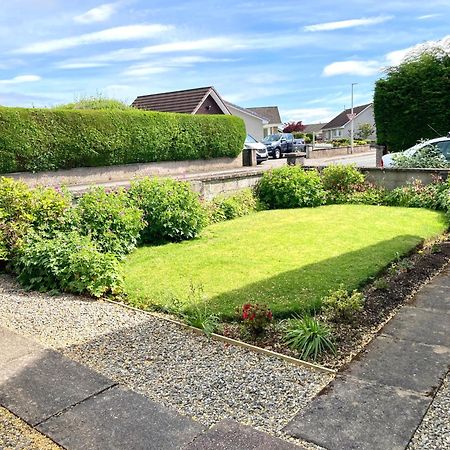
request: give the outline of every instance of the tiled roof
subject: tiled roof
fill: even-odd
[[[329,122],[322,127],[323,130],[343,127],[350,121],[347,115],[351,113],[351,108],[345,110],[338,115]],[[372,104],[371,103],[363,105],[354,107],[353,110],[355,115],[358,115],[368,107]]]
[[[257,107],[245,108],[263,117],[268,119],[270,124],[282,124],[281,119],[279,111],[277,106],[271,106],[267,107]]]
[[[268,122],[268,119],[257,113],[249,109],[242,107],[239,106],[227,101],[224,101],[224,102],[227,107],[231,107],[241,111],[248,114],[249,115],[257,118],[260,119],[264,122]]]
[[[133,101],[132,106],[141,109],[166,112],[174,112],[192,114],[200,104],[207,94],[215,88],[211,87],[203,87],[200,88],[178,91],[139,96]]]
[[[320,132],[325,124],[326,123],[315,123],[313,124],[304,124],[305,128],[303,132],[306,133],[311,133],[315,132],[316,133]]]

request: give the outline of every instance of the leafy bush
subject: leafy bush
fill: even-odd
[[[338,289],[334,291],[330,291],[328,295],[322,299],[322,306],[324,310],[324,315],[330,320],[337,322],[352,322],[354,319],[356,314],[362,311],[364,303],[364,295],[356,290],[350,292],[345,289],[344,285],[340,285]]]
[[[139,181],[133,182],[129,194],[131,203],[143,211],[146,225],[142,233],[142,241],[147,242],[155,242],[163,240],[178,241],[196,238],[207,222],[206,212],[201,203],[198,196],[187,182],[182,182],[169,179],[145,178]]]
[[[98,187],[83,195],[76,206],[75,213],[78,223],[78,229],[81,234],[90,235],[92,239],[97,245],[102,252],[114,254],[118,256],[125,255],[135,248],[141,232],[145,225],[142,211],[136,207],[129,205],[129,199],[127,194],[122,190],[115,192],[106,192],[104,188]]]
[[[331,330],[325,325],[313,318],[308,316],[302,318],[298,318],[289,320],[286,335],[285,333],[284,340],[289,347],[299,352],[300,358],[316,360],[318,356],[324,352],[329,351],[335,354],[336,352],[336,348],[331,339]]]
[[[259,334],[263,333],[272,320],[273,316],[271,311],[267,305],[256,304],[252,304],[246,303],[241,308],[237,308],[236,312],[239,318],[243,324],[245,328],[254,334]]]
[[[105,97],[100,94],[96,96],[84,97],[80,98],[74,102],[66,104],[59,105],[55,108],[60,109],[73,109],[77,110],[81,109],[94,110],[127,110],[133,108],[121,100],[114,99]]]
[[[316,170],[306,171],[296,166],[287,166],[265,172],[255,187],[255,192],[261,203],[271,209],[281,208],[314,207],[324,204],[325,198],[325,193],[320,176]]]
[[[365,178],[363,174],[353,165],[331,165],[324,168],[321,173],[323,186],[327,191],[327,196],[331,202],[345,202],[348,195],[361,188]]]
[[[195,115],[153,112],[132,109],[128,110],[99,110],[33,109],[0,107],[0,173],[23,171],[38,171],[87,167],[158,161],[189,160],[206,159],[218,157],[236,157],[242,150],[245,137],[245,128],[242,119],[228,115]]]
[[[247,215],[256,210],[257,204],[256,199],[250,189],[246,189],[230,196],[218,196],[206,204],[209,220],[212,223],[216,223],[222,221],[229,220]]]
[[[337,139],[333,139],[332,142],[333,147],[342,147],[349,146],[350,144],[350,140],[347,138],[339,138]]]
[[[123,290],[123,282],[118,261],[114,255],[101,253],[88,236],[83,236],[75,231],[67,233],[58,233],[51,240],[33,232],[28,234],[15,259],[15,271],[17,272],[19,281],[27,288],[42,291],[60,291],[78,293],[87,293],[98,298],[107,294],[120,294]]]
[[[446,168],[450,167],[450,164],[436,146],[429,145],[419,150],[414,154],[410,156],[403,153],[394,154],[392,159],[393,167],[400,168]]]
[[[378,187],[374,185],[368,184],[364,184],[359,191],[357,190],[347,195],[346,200],[347,203],[361,204],[374,205],[382,205],[386,204],[387,191],[383,188]]]

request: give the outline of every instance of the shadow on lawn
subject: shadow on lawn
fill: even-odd
[[[292,316],[293,313],[300,313],[315,310],[320,306],[321,298],[331,290],[337,289],[342,282],[348,290],[362,287],[375,277],[400,255],[405,255],[423,241],[422,237],[410,235],[402,235],[391,239],[312,264],[282,273],[228,292],[215,296],[208,302],[212,312],[220,310],[224,319],[230,319],[235,317],[235,309],[245,303],[261,303],[269,305],[276,317],[280,318]],[[251,271],[251,267],[245,269]]]

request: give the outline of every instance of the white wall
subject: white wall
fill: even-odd
[[[247,133],[251,135],[256,139],[260,141],[264,138],[263,131],[263,120],[253,116],[245,113],[238,109],[234,108],[228,104],[227,106],[230,111],[232,115],[239,117],[244,120],[245,125]]]

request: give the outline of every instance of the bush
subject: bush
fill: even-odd
[[[374,205],[386,205],[386,196],[388,195],[386,190],[370,184],[364,184],[361,188],[361,190],[357,190],[349,194],[346,199],[347,203],[361,204]]]
[[[139,181],[133,182],[129,194],[131,203],[143,211],[146,225],[141,235],[143,242],[179,241],[196,238],[207,223],[206,212],[201,203],[197,194],[193,192],[189,183],[177,181],[171,179],[145,178]]]
[[[122,101],[115,99],[107,98],[100,94],[100,95],[88,97],[82,97],[74,102],[66,104],[59,105],[55,108],[60,109],[73,109],[77,110],[81,109],[96,110],[127,110],[133,108]]]
[[[328,296],[324,297],[322,300],[322,306],[324,310],[324,315],[330,320],[337,322],[352,322],[354,319],[356,314],[362,311],[364,303],[364,298],[363,294],[355,290],[348,292],[342,284],[336,291],[330,291]]]
[[[343,200],[348,195],[361,188],[365,178],[363,174],[353,165],[331,165],[324,168],[321,173],[323,186],[328,192],[328,197],[333,201]]]
[[[333,147],[342,147],[349,146],[350,144],[350,140],[347,138],[339,138],[337,139],[333,139],[332,142]]]
[[[325,193],[320,176],[316,170],[307,171],[295,166],[287,166],[265,172],[255,187],[255,192],[261,203],[271,209],[281,208],[314,207],[324,204],[325,198]]]
[[[210,223],[215,223],[240,217],[247,215],[256,210],[257,206],[256,198],[254,197],[253,193],[249,188],[230,196],[218,196],[206,204],[206,207]]]
[[[413,155],[409,156],[402,153],[393,155],[393,167],[400,168],[446,168],[450,167],[450,164],[436,146],[428,145],[427,146],[419,150]]]
[[[273,315],[271,311],[267,305],[256,304],[252,304],[246,303],[241,308],[237,308],[236,312],[239,320],[243,323],[244,327],[253,334],[262,334],[270,323],[272,321]]]
[[[90,235],[92,239],[97,245],[102,252],[114,254],[118,256],[124,256],[135,248],[141,232],[145,225],[142,211],[136,207],[129,205],[129,199],[127,194],[122,190],[115,192],[107,192],[102,187],[92,189],[92,190],[81,197],[75,209],[75,215],[78,222],[78,229],[81,234]]]
[[[0,107],[0,173],[23,171],[37,171],[102,166],[143,162],[204,159],[219,157],[236,157],[242,150],[245,137],[245,128],[242,119],[228,115],[197,115],[151,112],[132,109],[128,110],[86,110],[10,108]]]
[[[67,233],[58,233],[51,240],[33,232],[28,234],[19,250],[18,254],[15,260],[15,270],[22,285],[29,289],[33,289],[41,291],[60,291],[78,293],[87,293],[98,298],[107,294],[120,294],[123,289],[123,282],[118,261],[114,255],[101,253],[88,236],[83,236],[75,231]]]
[[[328,327],[311,317],[307,316],[303,318],[298,318],[289,320],[286,335],[285,333],[284,340],[289,347],[299,352],[300,358],[316,360],[318,356],[324,352],[329,351],[335,354],[336,352],[336,348],[331,339],[331,332]]]

